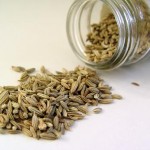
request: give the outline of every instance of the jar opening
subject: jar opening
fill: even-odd
[[[128,22],[126,22],[126,15],[123,14],[123,11],[115,0],[114,1],[104,0],[83,0],[79,1],[75,1],[71,8],[68,14],[67,23],[67,32],[69,41],[76,55],[89,66],[101,69],[113,69],[122,65],[126,61],[127,55],[130,55],[130,51],[129,53],[130,47],[132,42],[130,34],[130,26],[128,29]],[[113,34],[117,34],[115,32],[112,34],[109,32],[104,32],[104,30],[101,24],[105,21],[106,27],[110,26],[112,27],[111,23],[109,23],[112,18],[109,18],[109,14],[113,16],[118,30],[118,36],[113,36]],[[114,47],[113,51],[108,49]],[[103,35],[97,36],[97,34],[105,34]],[[108,42],[109,40],[114,42],[110,43]],[[113,31],[110,27],[110,31],[113,32]],[[97,31],[101,29],[101,32]],[[103,61],[99,61],[99,59],[101,60]]]

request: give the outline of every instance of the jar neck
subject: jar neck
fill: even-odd
[[[108,70],[117,68],[126,63],[128,59],[134,55],[136,47],[137,47],[139,39],[137,29],[138,31],[137,22],[137,12],[134,7],[134,1],[136,0],[112,0],[114,1],[106,0],[76,0],[72,6],[68,14],[67,23],[67,32],[69,41],[76,55],[83,61],[90,66],[104,70]],[[93,6],[93,5],[98,2],[100,1],[107,5],[112,11],[114,15],[118,25],[119,31],[119,38],[118,47],[116,51],[116,52],[111,59],[104,63],[96,63],[87,61],[84,54],[84,48],[85,48],[82,43],[82,38],[80,32],[81,14],[88,4],[92,8],[88,10],[91,11]],[[88,15],[89,15],[90,18],[90,12]]]

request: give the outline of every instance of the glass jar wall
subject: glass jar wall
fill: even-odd
[[[72,5],[68,13],[67,22],[67,29],[68,39],[73,50],[77,57],[78,57],[89,66],[105,70],[115,69],[123,65],[128,65],[139,61],[146,56],[150,55],[150,0],[112,0],[114,1],[106,0],[76,0]]]

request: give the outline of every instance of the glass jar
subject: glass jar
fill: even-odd
[[[117,68],[123,65],[128,65],[137,62],[150,55],[150,0],[92,0],[75,0],[70,9],[68,13],[67,22],[67,34],[69,42],[75,54],[84,62],[89,66],[104,70],[109,70]],[[118,38],[118,42],[117,47],[114,53],[111,58],[104,61],[96,62],[88,60],[85,52],[87,41],[87,34],[91,32],[91,24],[101,21],[104,17],[110,13],[110,12],[114,15],[118,28],[119,33]]]

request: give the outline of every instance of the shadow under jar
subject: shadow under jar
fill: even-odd
[[[89,66],[103,70],[110,70],[115,69],[121,66],[135,63],[150,55],[150,0],[91,0],[75,0],[70,9],[68,13],[67,20],[67,34],[69,42],[75,54],[79,58]],[[107,30],[108,26],[109,19],[109,15],[113,15],[118,29],[118,36],[115,50],[112,53],[104,46],[103,39],[98,38],[103,30]],[[94,33],[97,37],[97,41],[91,43],[92,40],[89,42],[88,36]],[[105,19],[106,25],[106,29],[100,29],[100,25]],[[112,54],[111,57],[107,57],[107,59],[102,59],[103,52],[107,55],[111,53]],[[112,46],[111,42],[106,41],[108,42],[104,44],[108,45],[110,49]],[[106,35],[109,35],[109,40],[114,37],[106,31]],[[94,25],[99,26],[99,28],[92,29]],[[87,48],[90,44],[90,48],[87,53]],[[98,60],[93,57],[99,56]],[[99,32],[94,32],[97,29]],[[89,58],[91,54],[91,60]]]

